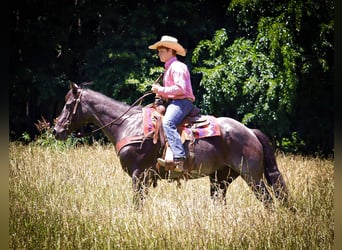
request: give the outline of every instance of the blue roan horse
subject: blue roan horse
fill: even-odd
[[[115,100],[93,90],[82,88],[71,82],[70,89],[65,98],[65,105],[54,128],[55,139],[65,140],[69,134],[87,123],[92,123],[98,126],[114,145],[123,144],[118,154],[122,167],[132,178],[136,204],[140,205],[144,199],[147,189],[151,184],[155,186],[158,179],[182,179],[182,173],[171,172],[161,168],[156,168],[157,158],[161,156],[161,140],[156,141],[149,137],[144,137],[143,130],[142,106],[131,108],[126,104]],[[194,155],[192,171],[187,174],[188,179],[209,176],[210,182],[210,194],[212,198],[218,198],[225,201],[226,192],[228,187],[238,176],[242,177],[255,193],[257,198],[267,205],[272,201],[272,196],[277,198],[285,205],[288,194],[285,182],[278,168],[274,152],[268,139],[261,131],[248,128],[236,120],[221,116],[217,120],[220,128],[221,135],[207,138],[196,139],[194,145]],[[269,190],[275,193],[270,195]]]

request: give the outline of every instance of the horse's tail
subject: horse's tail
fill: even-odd
[[[286,203],[287,202],[288,192],[284,179],[278,168],[278,166],[276,160],[274,151],[271,145],[271,143],[267,136],[259,130],[257,129],[252,129],[252,130],[257,137],[258,139],[261,143],[263,147],[264,157],[264,167],[265,171],[264,172],[266,179],[268,183],[273,189],[275,193],[275,197],[280,200],[281,200]]]

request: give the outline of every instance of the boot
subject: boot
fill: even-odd
[[[164,167],[170,168],[175,167],[174,170],[174,171],[179,172],[183,172],[184,170],[184,158],[174,159],[174,161],[167,161],[161,158],[158,158],[157,160],[158,164]]]
[[[175,163],[172,161],[166,161],[165,159],[159,158],[158,157],[157,161],[160,166],[167,167],[169,168],[175,166]]]

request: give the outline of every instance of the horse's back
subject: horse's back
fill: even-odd
[[[220,117],[216,119],[220,125],[221,129],[221,133],[223,137],[229,137],[229,139],[233,139],[237,140],[237,141],[245,144],[252,143],[257,143],[260,147],[261,145],[258,139],[252,130],[243,124],[236,120],[228,117]]]

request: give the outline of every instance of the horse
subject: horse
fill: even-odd
[[[208,176],[210,181],[210,198],[226,202],[226,193],[229,186],[240,175],[261,202],[267,206],[277,200],[283,204],[287,203],[288,191],[286,184],[277,164],[274,150],[267,136],[258,129],[251,129],[234,119],[227,117],[216,117],[220,132],[220,136],[208,137],[194,140],[194,153],[193,168],[186,178],[184,173],[173,172],[165,169],[156,167],[158,157],[162,155],[162,145],[161,140],[155,140],[151,137],[144,136],[143,131],[142,105],[131,106],[113,99],[101,93],[70,82],[70,88],[65,97],[65,104],[54,125],[53,134],[57,140],[66,140],[69,135],[89,123],[95,124],[104,134],[116,147],[117,156],[124,171],[131,177],[134,191],[133,200],[138,207],[142,205],[151,186],[155,187],[158,180],[166,179],[178,181],[183,178],[187,180]]]

